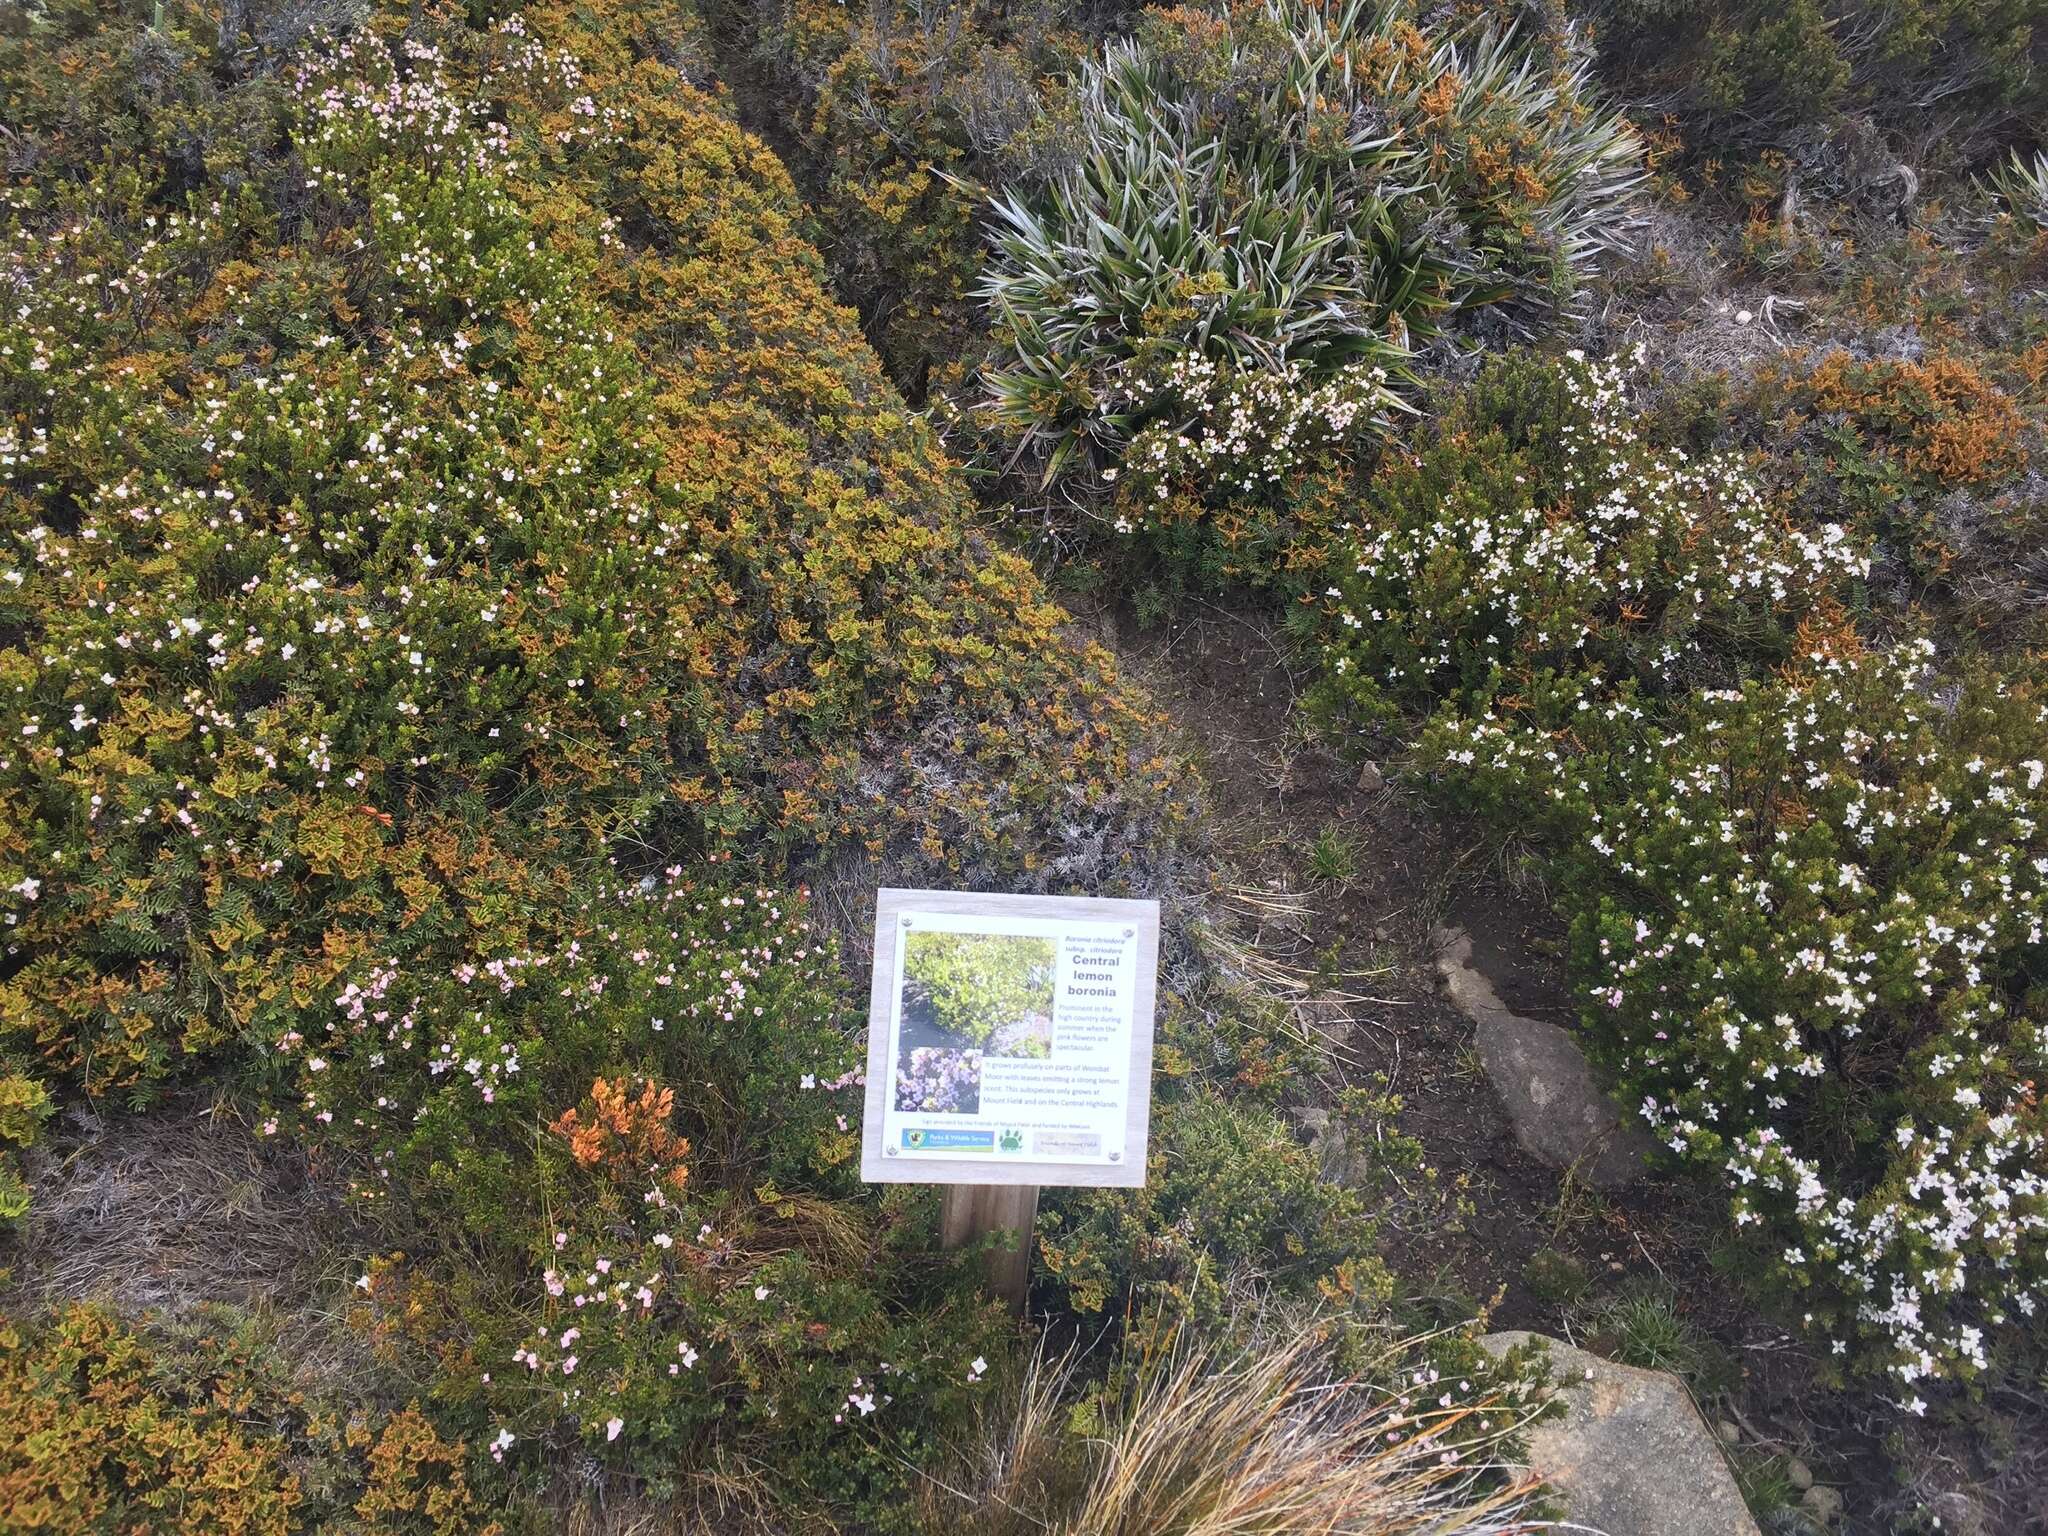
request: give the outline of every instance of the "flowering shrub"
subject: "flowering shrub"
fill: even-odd
[[[1754,476],[1732,455],[1700,459],[1642,442],[1626,372],[1573,354],[1556,365],[1514,356],[1492,364],[1417,445],[1411,461],[1378,477],[1325,596],[1333,618],[1321,704],[1349,720],[1380,721],[1445,700],[1475,715],[1497,703],[1544,728],[1591,736],[1610,717],[1594,703],[1643,691],[1665,694],[1743,661],[1783,659],[1801,623],[1824,614],[1868,566],[1839,525],[1799,528],[1772,505]]]
[[[981,1051],[920,1046],[909,1050],[898,1067],[895,1084],[896,1108],[905,1111],[977,1113],[983,1063]]]
[[[275,1051],[295,1086],[277,1118],[317,1146],[336,1146],[366,1158],[368,1172],[351,1182],[357,1197],[379,1204],[398,1191],[431,1189],[483,1225],[531,1202],[534,1122],[555,1127],[544,1146],[586,1183],[656,1191],[663,1200],[779,1180],[842,1179],[854,1143],[830,1100],[853,1079],[854,1046],[839,1028],[836,959],[786,899],[762,890],[709,888],[676,869],[661,877],[601,885],[581,904],[556,948],[525,947],[443,969],[376,958],[333,993],[323,1023],[279,1036]]]
[[[1780,519],[1733,460],[1697,465],[1634,441],[1619,372],[1571,361],[1558,371],[1561,395],[1503,371],[1412,465],[1386,477],[1357,536],[1356,573],[1332,597],[1326,704],[1340,720],[1384,721],[1394,709],[1430,711],[1418,757],[1455,803],[1487,813],[1547,850],[1571,933],[1591,1043],[1673,1153],[1729,1182],[1734,1223],[1761,1247],[1760,1273],[1841,1353],[1911,1389],[1929,1377],[1966,1378],[2021,1362],[2048,1278],[2048,1186],[2038,1092],[2048,1020],[2032,967],[2048,918],[2048,847],[2038,815],[2048,717],[2033,690],[1935,670],[1929,644],[1870,653],[1839,608],[1863,564],[1838,528],[1806,533]]]
[[[2029,965],[2048,931],[2048,836],[2040,819],[2048,714],[2037,697],[1982,683],[1943,697],[1925,645],[1901,654],[1829,656],[1804,674],[1698,695],[1665,727],[1638,725],[1604,754],[1567,754],[1545,735],[1504,721],[1439,722],[1425,748],[1436,761],[1456,761],[1475,801],[1538,819],[1566,861],[1576,963],[1591,992],[1590,1035],[1667,1146],[1728,1180],[1736,1226],[1757,1231],[1769,1272],[1816,1330],[1910,1386],[1928,1376],[1973,1377],[2020,1348],[2048,1289],[2048,1128],[2036,1087],[2048,1065],[2048,1012]]]
[[[12,961],[0,990],[0,1046],[100,1092],[142,1094],[188,1056],[280,1038],[367,961],[552,947],[574,869],[621,839],[691,848],[743,836],[785,851],[856,839],[964,874],[1003,867],[1036,881],[1107,877],[1155,828],[1166,776],[1137,749],[1152,722],[1119,688],[1103,652],[1075,652],[1027,566],[964,530],[964,497],[926,433],[903,415],[794,232],[795,202],[773,159],[681,80],[634,51],[649,18],[625,6],[593,31],[542,7],[488,32],[426,21],[395,45],[370,32],[311,56],[288,77],[212,87],[210,133],[249,132],[196,193],[162,198],[94,136],[174,111],[140,81],[103,131],[39,88],[53,69],[113,93],[152,55],[123,23],[0,56],[45,173],[6,192],[0,227],[0,609],[8,690],[0,718],[0,890]],[[214,26],[174,7],[169,39]]]
[[[964,1299],[974,1280],[933,1259],[925,1225],[883,1219],[857,1181],[858,1041],[844,1023],[837,956],[807,928],[799,903],[760,889],[703,884],[680,872],[599,886],[558,948],[526,948],[447,971],[376,961],[336,992],[326,1027],[279,1041],[298,1088],[276,1120],[352,1169],[351,1188],[374,1211],[430,1210],[452,1225],[447,1253],[458,1275],[486,1255],[487,1284],[457,1284],[427,1250],[365,1276],[373,1310],[423,1330],[479,1440],[513,1461],[541,1446],[580,1446],[607,1464],[676,1486],[705,1470],[711,1449],[794,1470],[815,1496],[856,1505],[889,1495],[918,1436],[968,1385],[955,1365],[997,1350],[1001,1319]]]

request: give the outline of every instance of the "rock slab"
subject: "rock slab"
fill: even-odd
[[[1760,1536],[1713,1432],[1702,1420],[1683,1384],[1673,1374],[1621,1365],[1559,1341],[1521,1330],[1487,1335],[1480,1343],[1495,1355],[1534,1340],[1546,1343],[1565,1416],[1538,1425],[1528,1432],[1530,1469],[1549,1484],[1575,1524],[1614,1536]]]
[[[1562,1170],[1575,1168],[1577,1177],[1596,1189],[1613,1190],[1639,1177],[1653,1145],[1642,1128],[1623,1114],[1604,1092],[1572,1034],[1556,1025],[1513,1013],[1502,1001],[1490,981],[1471,964],[1472,940],[1462,929],[1445,929],[1438,932],[1437,971],[1451,1002],[1475,1024],[1476,1044],[1482,1065],[1505,1107],[1519,1145],[1546,1165]]]

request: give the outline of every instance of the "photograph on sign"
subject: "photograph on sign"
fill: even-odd
[[[1143,1182],[1157,942],[1156,903],[886,890],[878,898],[864,1176],[888,1181],[1138,1184]]]

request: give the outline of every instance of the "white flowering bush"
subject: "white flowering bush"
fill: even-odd
[[[1527,722],[1441,716],[1426,738],[1425,755],[1457,776],[1456,797],[1524,820],[1560,858],[1591,1042],[1672,1153],[1727,1181],[1735,1225],[1760,1241],[1768,1275],[1836,1352],[1887,1368],[1903,1384],[1984,1372],[2000,1340],[2014,1357],[2048,1296],[2048,1121],[2035,1088],[2048,1070],[2048,997],[2033,974],[2048,919],[2048,831],[2041,822],[2048,713],[2037,698],[1982,683],[1941,697],[1920,646],[1898,655],[1830,657],[1800,674],[1698,693],[1658,725],[1630,716],[1599,753],[1575,753]]]
[[[1557,365],[1512,357],[1492,365],[1417,444],[1405,465],[1377,479],[1339,555],[1325,599],[1334,623],[1321,702],[1348,720],[1380,719],[1447,700],[1470,712],[1502,699],[1550,729],[1588,730],[1593,697],[1664,691],[1753,659],[1783,659],[1801,622],[1860,578],[1868,563],[1838,525],[1804,529],[1786,520],[1735,456],[1693,457],[1642,442],[1625,370],[1571,354]]]
[[[1133,418],[1148,421],[1131,439],[1119,467],[1103,471],[1106,481],[1124,480],[1137,497],[1164,503],[1182,486],[1201,485],[1212,495],[1249,499],[1264,497],[1360,430],[1383,428],[1395,402],[1384,368],[1351,363],[1315,383],[1296,361],[1274,369],[1230,370],[1191,352],[1175,359],[1160,375],[1134,371],[1120,390]]]
[[[1732,460],[1697,464],[1637,442],[1622,373],[1568,359],[1547,399],[1539,377],[1505,364],[1411,465],[1386,477],[1356,538],[1354,569],[1331,596],[1325,707],[1349,725],[1426,713],[1417,758],[1453,803],[1489,815],[1545,851],[1568,919],[1591,1048],[1672,1155],[1727,1183],[1734,1227],[1761,1255],[1754,1271],[1848,1364],[1890,1372],[1905,1407],[1923,1409],[1929,1379],[1970,1379],[2038,1357],[2048,1282],[2048,1125],[2036,1089],[2048,1067],[2048,999],[2038,975],[2048,909],[2048,832],[2041,823],[2048,714],[2034,689],[1936,665],[1930,643],[1871,652],[1843,617],[1864,562],[1838,529],[1801,529],[1764,501]]]
[[[451,1351],[442,1386],[501,1460],[528,1460],[537,1446],[579,1447],[608,1466],[658,1478],[686,1471],[706,1435],[716,1434],[727,1451],[804,1469],[811,1494],[858,1506],[891,1485],[938,1413],[957,1412],[971,1394],[967,1361],[997,1351],[1005,1325],[971,1299],[973,1279],[933,1259],[923,1224],[879,1221],[857,1199],[858,1112],[864,1082],[835,950],[809,927],[801,897],[675,869],[651,878],[601,881],[578,907],[572,936],[446,968],[376,959],[333,993],[320,1026],[276,1042],[291,1088],[263,1129],[296,1138],[339,1166],[367,1216],[390,1221],[432,1212],[438,1240],[408,1243],[418,1261],[378,1264],[362,1280],[371,1307]],[[437,1282],[428,1260],[436,1245],[460,1254],[467,1285]]]

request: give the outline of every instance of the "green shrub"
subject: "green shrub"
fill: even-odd
[[[816,216],[818,239],[838,292],[859,311],[864,329],[896,381],[915,399],[929,387],[956,387],[981,348],[979,310],[970,293],[983,256],[978,195],[960,179],[1000,181],[1011,163],[1029,164],[1050,132],[1041,101],[1051,81],[1069,71],[1086,48],[1063,6],[1032,0],[975,0],[974,4],[938,5],[919,0],[851,6],[832,0],[786,0],[777,8],[719,7],[714,12],[731,33],[726,58],[759,75],[745,82],[758,109],[791,126],[791,169]]]
[[[1403,4],[1271,2],[1241,15],[1187,9],[1147,12],[1134,38],[1109,44],[1073,81],[1068,158],[1038,183],[1026,178],[996,192],[990,262],[980,290],[990,305],[999,351],[986,376],[995,416],[1042,457],[1047,473],[1111,467],[1154,426],[1153,444],[1205,433],[1213,446],[1185,465],[1255,484],[1286,469],[1238,424],[1253,379],[1294,366],[1287,382],[1307,392],[1335,380],[1345,384],[1342,424],[1297,400],[1293,415],[1335,436],[1375,416],[1376,369],[1399,370],[1414,339],[1434,334],[1451,310],[1489,306],[1521,325],[1534,325],[1568,302],[1587,263],[1625,237],[1639,151],[1632,133],[1585,103],[1576,74],[1548,75],[1506,36],[1490,31],[1427,37]],[[1174,369],[1205,368],[1198,391]]]
[[[2014,150],[2007,161],[1994,167],[1985,179],[1989,191],[2015,217],[2036,231],[2048,230],[2048,154],[2037,149],[2029,160]]]
[[[1154,841],[1139,781],[1166,782],[1140,745],[1151,728],[1100,650],[1075,651],[1028,567],[969,530],[966,496],[927,432],[902,412],[795,232],[796,202],[773,157],[641,46],[670,12],[621,4],[598,25],[539,7],[488,32],[426,18],[396,46],[371,33],[308,58],[288,80],[210,70],[217,20],[171,4],[160,28],[106,18],[66,39],[48,17],[0,45],[0,84],[39,172],[5,191],[0,262],[11,297],[0,326],[0,673],[10,684],[0,716],[0,867],[12,963],[0,990],[0,1048],[102,1093],[142,1096],[186,1059],[278,1039],[368,961],[546,946],[575,880],[616,845],[690,852],[744,838],[771,857],[855,840],[954,876],[1102,882]]]
[[[42,1123],[56,1108],[42,1084],[19,1073],[0,1074],[0,1144],[9,1143],[13,1146],[0,1145],[0,1225],[20,1218],[28,1210],[29,1194],[17,1163],[17,1148],[31,1147],[39,1137]]]
[[[807,928],[798,902],[758,889],[701,884],[680,874],[601,886],[554,948],[526,947],[448,971],[375,965],[337,996],[326,1028],[281,1042],[298,1090],[277,1120],[349,1171],[351,1188],[410,1248],[407,1262],[371,1273],[372,1310],[435,1360],[441,1396],[509,1462],[565,1443],[674,1495],[733,1456],[777,1471],[778,1499],[870,1512],[899,1497],[922,1443],[971,1393],[971,1361],[1000,1353],[1007,1333],[999,1312],[975,1300],[973,1267],[937,1259],[928,1197],[914,1213],[863,1190],[857,1179],[858,1045],[846,1020],[836,952]]]
[[[1807,144],[1832,132],[1844,114],[1861,110],[1901,129],[1937,116],[1944,126],[1960,125],[1947,151],[1962,158],[2038,113],[2042,101],[2031,55],[2036,30],[2046,13],[2040,0],[1780,0],[1599,0],[1591,9],[1606,75],[1638,95],[1656,97],[1675,113],[1695,153],[1722,155],[1732,149]]]
[[[2048,1281],[2047,1139],[2037,1095],[2048,1023],[2036,962],[2048,916],[2048,851],[2037,810],[2048,719],[2031,689],[1932,665],[1932,645],[1870,654],[1840,606],[1863,562],[1837,529],[1816,538],[1782,522],[1733,460],[1694,465],[1636,443],[1619,373],[1570,362],[1561,398],[1524,369],[1506,367],[1411,465],[1387,475],[1357,536],[1356,576],[1334,596],[1325,705],[1344,727],[1429,711],[1417,756],[1451,802],[1490,817],[1551,859],[1594,1050],[1672,1153],[1727,1183],[1735,1225],[1756,1243],[1755,1274],[1840,1353],[1913,1389],[1928,1379],[2021,1369],[2040,1347],[2035,1315]]]
[[[1319,1297],[1377,1312],[1391,1295],[1391,1277],[1372,1250],[1377,1231],[1357,1193],[1323,1179],[1318,1161],[1293,1135],[1286,1121],[1271,1110],[1205,1093],[1155,1104],[1147,1184],[1139,1190],[1068,1190],[1050,1198],[1039,1224],[1039,1245],[1049,1287],[1065,1309],[1093,1315],[1159,1311],[1212,1323],[1224,1313],[1233,1286],[1257,1285],[1284,1296]]]

